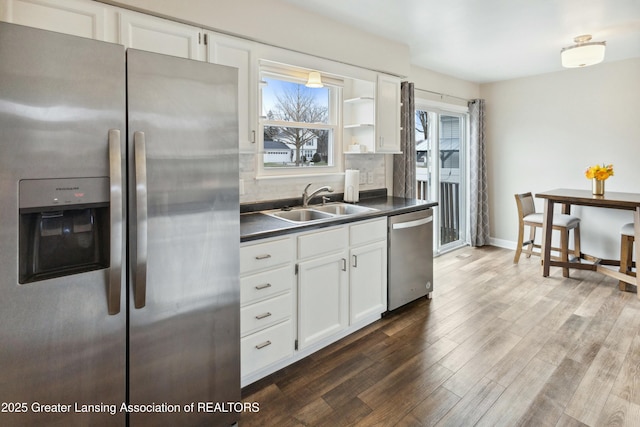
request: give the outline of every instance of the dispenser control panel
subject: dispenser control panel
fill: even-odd
[[[47,207],[54,209],[65,209],[74,206],[95,205],[109,203],[109,178],[105,177],[89,177],[84,178],[40,179],[35,179],[21,180],[19,183],[19,206],[20,210],[41,209]]]

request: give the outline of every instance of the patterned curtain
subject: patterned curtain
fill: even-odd
[[[482,246],[489,243],[490,234],[489,225],[489,209],[487,179],[487,169],[485,149],[485,100],[479,99],[469,101],[470,127],[470,242],[472,247]]]
[[[406,82],[401,82],[401,133],[400,138],[402,154],[394,155],[393,170],[393,195],[406,198],[416,198],[416,160],[415,137],[415,118],[414,83]]]

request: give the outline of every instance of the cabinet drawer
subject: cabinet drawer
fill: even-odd
[[[246,376],[279,360],[292,356],[294,346],[291,320],[286,321],[241,339],[241,375]]]
[[[302,235],[298,237],[298,258],[302,259],[343,250],[348,246],[348,234],[347,227],[341,227],[318,232]]]
[[[294,257],[293,243],[292,239],[288,238],[284,239],[240,247],[240,273],[242,274],[253,271],[257,271],[263,269],[268,268],[291,261]]]
[[[292,289],[294,280],[294,272],[292,264],[286,266],[247,276],[240,277],[241,290],[240,299],[241,305],[246,305],[256,301],[263,300],[272,296]]]
[[[351,246],[359,245],[387,239],[387,217],[361,223],[357,223],[350,226],[350,242]]]
[[[281,321],[291,317],[292,311],[292,301],[291,292],[283,295],[243,307],[241,310],[241,337],[254,332],[263,329]]]

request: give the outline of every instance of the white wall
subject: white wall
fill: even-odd
[[[480,85],[476,83],[462,80],[446,75],[412,65],[410,68],[410,72],[408,80],[414,82],[414,86],[416,90],[426,90],[441,93],[449,96],[440,96],[433,94],[420,93],[420,96],[431,100],[461,106],[466,106],[466,100],[479,98],[480,94]]]
[[[584,177],[584,171],[588,166],[603,162],[614,164],[615,175],[606,181],[606,191],[640,192],[640,58],[610,63],[605,63],[582,69],[572,69],[526,78],[481,85],[480,94],[486,101],[486,133],[488,152],[491,234],[496,244],[514,248],[517,235],[517,217],[514,194],[529,191],[534,193],[557,188],[591,189],[591,182]],[[573,212],[582,218],[582,247],[584,252],[598,256],[617,258],[619,250],[619,228],[621,224],[632,221],[632,212],[576,207]],[[537,200],[536,206],[542,211],[542,200]]]

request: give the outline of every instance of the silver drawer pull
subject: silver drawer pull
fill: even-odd
[[[272,344],[271,341],[266,341],[266,342],[259,344],[254,347],[257,349],[261,349],[268,346]]]
[[[256,291],[257,290],[260,290],[268,288],[272,286],[270,283],[266,283],[266,284],[255,286]]]
[[[259,320],[262,319],[266,318],[272,315],[270,312],[268,312],[258,315],[256,315],[255,318]]]
[[[256,261],[257,260],[261,260],[271,258],[271,255],[269,254],[263,254],[265,255],[261,255],[255,256]]]

